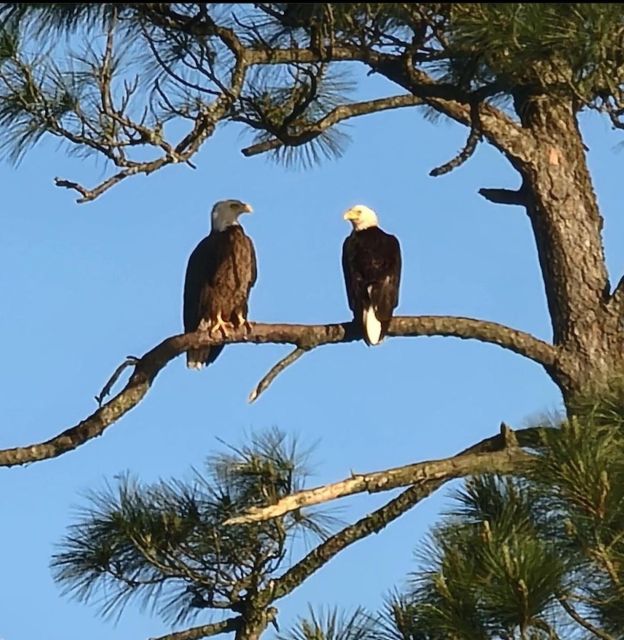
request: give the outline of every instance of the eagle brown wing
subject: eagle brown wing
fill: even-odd
[[[343,245],[343,269],[349,305],[357,322],[361,322],[363,308],[374,307],[377,317],[382,322],[384,334],[394,309],[398,305],[401,273],[401,254],[400,245],[396,237],[375,226],[361,231],[353,231],[346,239]]]
[[[211,289],[220,261],[220,242],[217,234],[213,232],[202,240],[196,247],[189,258],[186,271],[183,298],[183,319],[185,332],[193,332],[197,330],[201,321],[209,310],[208,304],[211,297]],[[214,361],[223,349],[223,345],[197,350],[192,350],[187,353],[187,364],[198,363],[209,364]]]

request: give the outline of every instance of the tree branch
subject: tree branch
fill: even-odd
[[[481,131],[479,111],[479,104],[474,102],[471,106],[471,125],[469,135],[465,144],[458,154],[449,161],[431,170],[429,175],[433,177],[438,177],[451,171],[465,163],[474,153],[481,139]]]
[[[615,640],[615,638],[609,634],[593,625],[579,614],[573,606],[568,602],[566,598],[562,596],[557,598],[561,606],[572,619],[596,637],[602,640]]]
[[[322,566],[347,547],[373,533],[379,533],[386,525],[395,520],[419,502],[430,495],[442,485],[444,481],[433,481],[411,487],[379,509],[344,529],[321,544],[275,581],[271,586],[271,602],[289,594]]]
[[[179,335],[168,338],[141,357],[136,364],[134,372],[122,390],[85,420],[44,442],[27,446],[0,450],[0,466],[13,466],[56,457],[74,449],[101,434],[112,424],[137,405],[145,395],[159,372],[174,358],[188,350],[230,343],[267,343],[292,344],[304,350],[308,350],[322,345],[350,342],[361,338],[354,324],[350,323],[317,325],[273,324],[252,323],[252,329],[248,334],[243,326],[226,339],[214,338],[200,332]],[[501,346],[541,364],[552,377],[556,378],[559,349],[526,333],[495,323],[468,318],[447,316],[404,316],[393,318],[387,335],[396,337],[445,336],[476,340]]]
[[[503,424],[500,435],[486,439],[455,456],[438,460],[421,462],[367,474],[354,474],[348,479],[291,494],[268,506],[250,508],[245,514],[227,520],[224,524],[233,525],[267,520],[307,506],[315,505],[363,492],[374,493],[385,491],[416,483],[421,484],[436,481],[446,482],[451,479],[485,472],[494,473],[508,473],[517,470],[520,465],[533,458],[517,446],[509,446],[509,428]],[[536,436],[536,428],[525,429],[525,438],[534,443]],[[524,432],[511,432],[517,437]]]
[[[307,350],[298,347],[273,366],[252,391],[248,398],[248,403],[253,403],[270,385],[281,372],[300,358]]]
[[[516,190],[512,190],[501,188],[482,188],[477,192],[487,200],[493,203],[498,204],[511,205],[526,206],[527,202],[525,193],[523,189]]]
[[[317,122],[301,127],[299,132],[252,145],[241,150],[246,157],[256,155],[277,149],[285,145],[296,146],[309,142],[337,123],[355,117],[382,111],[424,104],[423,100],[408,93],[407,95],[399,95],[356,103],[341,105],[335,108]],[[233,120],[240,121],[236,116]]]
[[[191,628],[187,630],[149,639],[152,640],[197,640],[201,638],[207,637],[229,632],[236,631],[240,625],[241,621],[241,617],[229,618],[223,621]]]

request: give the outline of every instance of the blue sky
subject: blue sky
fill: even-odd
[[[376,209],[383,227],[401,238],[404,267],[399,313],[464,315],[501,322],[550,340],[550,328],[530,225],[522,209],[492,205],[476,195],[479,187],[517,187],[518,179],[497,152],[483,144],[469,163],[443,178],[428,178],[428,170],[453,156],[465,139],[465,130],[452,124],[426,122],[419,111],[410,110],[365,117],[348,127],[353,141],[342,158],[307,171],[286,170],[261,157],[246,159],[238,152],[244,142],[238,129],[221,129],[196,158],[197,170],[177,166],[124,182],[92,204],[75,205],[73,193],[52,186],[54,175],[93,185],[106,174],[103,164],[69,157],[50,142],[31,151],[18,168],[0,163],[1,199],[0,271],[2,356],[0,363],[0,447],[43,441],[90,414],[96,406],[93,397],[127,354],[140,355],[167,336],[181,331],[181,292],[187,256],[208,230],[210,208],[217,199],[238,198],[252,203],[255,213],[243,221],[256,246],[260,276],[251,297],[250,318],[268,322],[334,322],[349,318],[339,260],[341,245],[349,229],[341,213],[356,202]],[[87,490],[128,469],[146,481],[185,475],[220,445],[216,438],[239,444],[248,432],[276,425],[308,444],[316,443],[314,484],[343,478],[352,471],[368,471],[451,454],[497,431],[501,420],[517,427],[559,408],[560,394],[540,367],[498,347],[444,338],[390,339],[374,350],[359,343],[318,348],[289,368],[253,406],[246,403],[248,393],[288,346],[229,345],[214,366],[200,373],[188,371],[180,357],[160,374],[147,398],[103,436],[62,457],[21,468],[0,469],[0,639],[15,640],[143,639],[168,632],[171,628],[146,612],[130,607],[116,624],[98,617],[95,608],[64,598],[50,576],[49,560]],[[427,531],[446,501],[449,490],[442,490],[381,533],[346,550],[279,605],[282,628],[306,610],[307,604],[378,607],[385,592],[402,584]],[[621,154],[606,122],[594,116],[582,118],[589,160],[605,222],[605,243],[612,282],[624,272],[624,223],[620,211]],[[364,496],[344,501],[340,517],[352,521],[390,497]]]

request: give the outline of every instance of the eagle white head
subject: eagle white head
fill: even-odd
[[[355,205],[345,212],[343,218],[351,222],[355,230],[358,231],[378,226],[378,219],[376,213],[370,208],[364,205]]]
[[[212,228],[217,231],[222,231],[231,226],[238,225],[238,219],[241,214],[246,213],[251,213],[253,210],[251,205],[235,199],[230,199],[217,202],[213,207],[211,214],[211,218]]]

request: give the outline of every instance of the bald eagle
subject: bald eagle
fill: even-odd
[[[355,205],[344,214],[344,219],[350,221],[353,226],[352,233],[343,241],[342,262],[349,307],[354,312],[354,321],[361,329],[365,342],[370,346],[379,344],[386,335],[394,308],[398,305],[401,268],[401,254],[400,245],[396,237],[385,232],[378,227],[378,218],[374,211],[363,205]]]
[[[211,213],[211,233],[196,246],[189,259],[185,277],[183,315],[185,332],[208,331],[213,336],[226,337],[230,331],[244,324],[248,327],[247,317],[249,293],[257,278],[256,259],[253,243],[240,226],[238,219],[241,214],[253,212],[251,206],[238,200],[225,200],[215,203]],[[223,349],[223,345],[187,351],[187,367],[199,369],[213,362]]]

